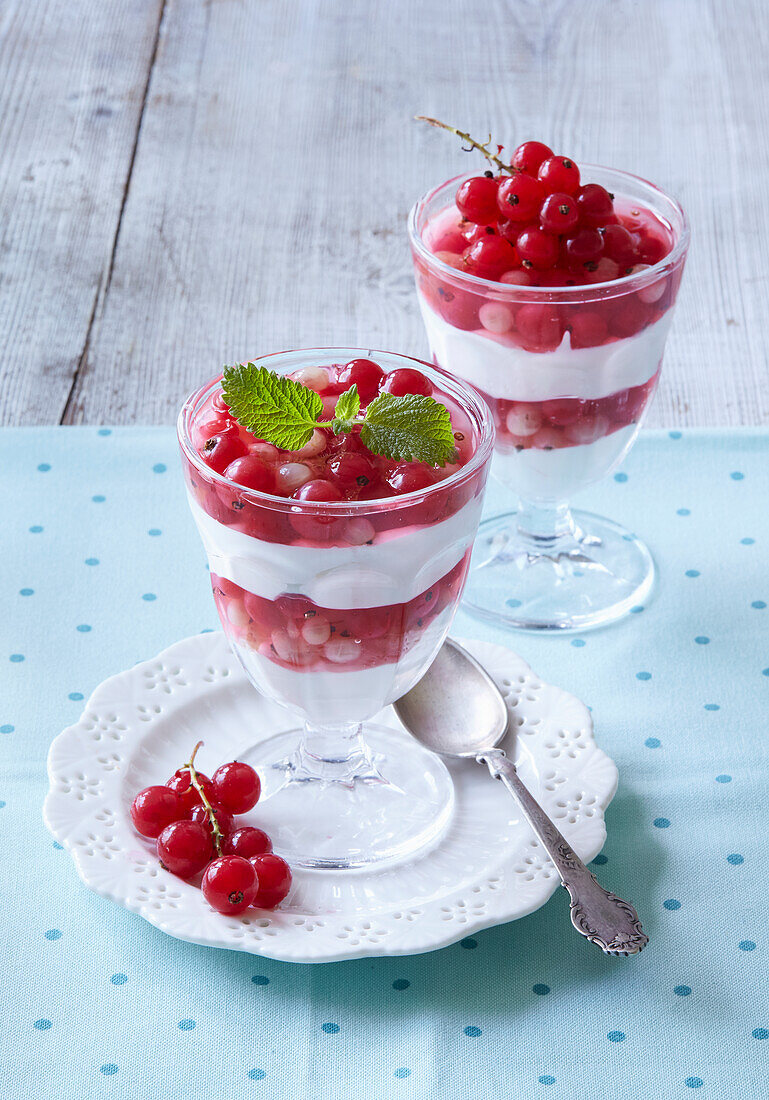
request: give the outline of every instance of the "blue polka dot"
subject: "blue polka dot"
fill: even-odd
[[[689,578],[696,578],[700,576],[700,571],[694,569],[690,569],[685,572],[685,576]]]
[[[26,597],[34,594],[34,589],[30,588],[21,588],[19,594]]]
[[[9,660],[13,663],[20,663],[25,660],[25,656],[23,654],[15,653],[10,655]]]
[[[664,908],[671,911],[675,911],[681,909],[681,902],[676,899],[668,899],[663,902]]]
[[[100,563],[98,558],[91,557],[86,559],[85,560],[85,564],[89,566],[95,566]]]
[[[91,631],[92,627],[88,624],[79,624],[76,628],[78,632],[87,633]]]
[[[401,991],[406,989],[410,987],[410,981],[406,979],[401,978],[394,981],[393,980],[392,987],[394,990]]]
[[[195,1029],[197,1023],[192,1019],[186,1018],[178,1021],[178,1029],[185,1031],[190,1031]]]
[[[614,475],[615,482],[622,483],[627,482],[628,478],[627,474],[623,472],[619,472]]]
[[[606,1035],[608,1039],[613,1042],[621,1042],[625,1040],[626,1036],[624,1032],[617,1030],[611,1031]]]
[[[340,1031],[340,1027],[338,1024],[331,1022],[327,1022],[322,1025],[322,1031],[328,1034],[335,1034]]]
[[[682,516],[688,516],[691,514],[690,509],[686,508],[681,508],[677,510],[677,515]]]
[[[576,638],[571,641],[571,645],[576,648],[580,648],[585,647],[586,643],[582,638]]]
[[[83,693],[79,692],[70,692],[68,698],[72,701],[83,701],[84,697]]]
[[[684,997],[690,995],[692,991],[690,986],[684,985],[680,985],[675,987],[674,988],[674,992],[677,996]]]
[[[682,436],[682,432],[678,430],[673,430],[668,433],[670,439],[675,440],[679,440]]]
[[[5,734],[9,734],[15,731],[15,726],[11,724],[7,723],[0,726],[0,733]]]
[[[716,782],[723,784],[730,783],[732,779],[731,775],[725,774],[721,774],[716,777]]]
[[[737,471],[735,471],[730,474],[731,480],[739,481],[744,479],[744,473]]]
[[[464,1034],[469,1037],[477,1037],[482,1034],[482,1030],[476,1026],[471,1025],[464,1028]]]
[[[39,525],[34,525],[29,528],[29,533],[40,533],[45,529]]]
[[[727,856],[727,862],[734,866],[738,866],[744,863],[744,858],[741,854],[737,853],[732,853]]]
[[[165,464],[161,463],[156,463],[153,467],[153,472],[159,474],[165,472],[167,468]]]
[[[536,983],[532,988],[533,992],[537,995],[542,996],[550,993],[550,987],[545,984]]]
[[[105,502],[106,498],[104,495],[98,494],[91,497],[92,501],[96,503],[100,503]]]
[[[749,940],[742,940],[738,945],[739,949],[746,952],[750,952],[756,949],[756,942]]]
[[[507,606],[511,608],[517,608],[522,605],[522,601],[518,599],[514,598],[510,598],[505,601]]]
[[[252,983],[256,985],[265,986],[269,984],[270,980],[267,976],[263,975],[253,975],[251,979]]]
[[[254,1068],[249,1071],[248,1075],[249,1079],[254,1080],[263,1080],[266,1076],[265,1070],[258,1068]]]
[[[2,809],[6,807],[6,802],[2,800],[0,800],[0,809]]]
[[[62,845],[56,841],[53,841],[53,848],[57,850],[64,850],[63,845]]]
[[[720,705],[713,703],[704,704],[704,709],[708,711],[714,712],[720,710]]]
[[[654,749],[661,747],[661,740],[655,737],[650,737],[645,740],[644,744],[647,748]]]
[[[740,540],[741,545],[752,545],[755,543],[755,539],[751,537],[745,537]]]
[[[147,602],[154,602],[157,598],[156,594],[147,592],[142,595],[142,599]]]
[[[664,817],[659,817],[655,819],[653,823],[656,828],[664,829],[670,827],[671,824],[670,820]]]
[[[636,674],[636,678],[641,681],[647,681],[652,678],[652,674],[647,671],[641,671]]]
[[[99,429],[97,434],[100,436],[107,436],[111,435],[111,429],[106,428]]]
[[[103,1075],[108,1076],[115,1075],[118,1071],[118,1066],[113,1063],[107,1063],[100,1066],[100,1071]]]
[[[685,1079],[685,1085],[690,1088],[698,1088],[702,1087],[704,1083],[702,1079],[698,1077],[693,1076]]]
[[[546,1085],[550,1085],[556,1083],[556,1078],[551,1075],[543,1075],[538,1078],[539,1083]]]
[[[37,468],[39,472],[46,472],[50,471],[51,467],[50,463],[40,463]]]
[[[766,668],[762,670],[762,675],[769,677],[769,667]]]
[[[644,610],[644,606],[640,605],[635,605],[630,609],[630,613],[635,614],[641,614]]]
[[[54,941],[59,939],[63,936],[61,930],[53,928],[48,930],[44,933],[45,938],[50,941]]]
[[[148,530],[148,535],[155,537],[160,536],[162,533],[161,529],[153,528]]]
[[[471,950],[477,948],[478,944],[477,940],[471,937],[468,937],[460,941],[460,947],[467,950]]]
[[[394,1072],[393,1076],[399,1079],[403,1079],[407,1078],[410,1074],[410,1069],[406,1067],[398,1067]]]
[[[760,1040],[764,1040],[769,1038],[769,1029],[761,1027],[753,1029],[752,1034],[753,1038]]]
[[[113,985],[119,986],[125,984],[128,980],[127,974],[122,973],[116,973],[111,976],[110,980]]]
[[[754,609],[765,609],[767,605],[765,601],[761,600],[757,600],[752,602],[751,607]]]
[[[604,854],[600,853],[590,862],[594,865],[601,866],[608,863],[608,857]]]
[[[708,636],[704,636],[700,635],[701,636],[696,636],[694,640],[696,644],[701,645],[706,645],[710,643],[710,639]]]
[[[50,1019],[42,1018],[35,1021],[33,1025],[35,1029],[42,1031],[50,1029],[52,1026],[52,1022]]]

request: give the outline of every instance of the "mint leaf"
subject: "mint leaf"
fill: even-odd
[[[340,395],[335,408],[332,429],[335,435],[349,433],[352,429],[354,420],[360,410],[360,399],[357,389],[357,385],[353,384],[351,388]]]
[[[251,363],[224,368],[222,385],[223,396],[235,418],[255,436],[285,450],[298,450],[309,440],[323,409],[322,400],[316,392],[297,382]]]
[[[450,416],[447,408],[430,397],[419,395],[394,396],[388,393],[381,393],[368,406],[361,430],[361,440],[368,449],[393,460],[423,462],[433,466],[456,460],[456,450]]]

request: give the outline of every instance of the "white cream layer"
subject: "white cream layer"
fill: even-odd
[[[190,506],[205,547],[212,572],[265,599],[272,600],[285,593],[305,595],[320,606],[337,609],[351,609],[384,606],[410,601],[446,574],[460,561],[473,541],[480,516],[481,501],[477,496],[447,519],[429,526],[408,528],[402,534],[359,546],[331,547],[288,545],[262,541],[213,520],[188,493]]]
[[[514,401],[535,402],[561,397],[596,399],[645,383],[657,372],[672,319],[672,310],[634,336],[621,339],[596,347],[572,349],[567,331],[560,346],[553,351],[542,353],[526,351],[485,330],[465,331],[455,328],[434,312],[419,293],[419,302],[432,354],[443,369],[462,378],[490,396]]]

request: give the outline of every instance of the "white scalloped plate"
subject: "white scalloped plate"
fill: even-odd
[[[48,762],[50,788],[43,812],[48,829],[71,852],[81,878],[92,890],[136,912],[168,934],[199,944],[245,951],[285,961],[320,962],[367,956],[411,954],[443,947],[478,930],[525,916],[544,904],[559,882],[554,868],[502,785],[491,780],[485,767],[467,761],[451,765],[457,800],[451,823],[438,846],[419,858],[373,871],[298,871],[289,897],[276,912],[252,911],[237,919],[213,913],[199,890],[159,867],[153,843],[143,841],[133,829],[128,808],[136,791],[147,785],[164,781],[186,758],[197,739],[206,741],[197,759],[206,773],[261,738],[291,725],[291,719],[250,685],[221,633],[187,637],[151,660],[104,681],[94,692],[78,723],[63,731],[51,745]],[[595,744],[589,712],[575,697],[542,682],[520,657],[504,647],[482,642],[462,642],[495,677],[511,708],[515,744],[505,744],[523,779],[585,861],[595,857],[605,841],[604,811],[617,787],[617,767]],[[398,727],[394,713],[388,707],[376,721]],[[258,823],[258,804],[251,816]]]

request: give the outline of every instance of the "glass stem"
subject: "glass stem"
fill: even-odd
[[[339,726],[328,726],[316,725],[306,722],[303,738],[298,750],[300,769],[310,778],[332,781],[342,781],[351,779],[371,768],[363,738],[361,725],[355,723]]]
[[[572,542],[576,533],[575,523],[567,502],[532,502],[520,500],[515,522],[518,534],[528,553],[533,556],[557,557],[566,544]]]

